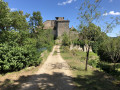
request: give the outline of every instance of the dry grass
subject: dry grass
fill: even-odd
[[[100,71],[97,69],[90,66],[88,66],[88,71],[86,71],[84,70],[85,66],[84,60],[83,56],[84,58],[86,54],[83,52],[76,52],[79,53],[75,55],[77,56],[72,55],[72,53],[70,52],[64,52],[63,54],[63,49],[61,49],[61,55],[67,62],[71,68],[73,75],[74,78],[73,79],[74,83],[78,86],[78,90],[120,90],[119,84],[112,83],[115,81],[114,78],[101,71]],[[95,54],[91,52],[90,55],[91,58],[97,58],[99,57]],[[79,60],[81,59],[83,58],[83,60]]]

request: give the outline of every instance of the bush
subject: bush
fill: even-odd
[[[9,44],[5,43],[4,44],[0,44],[0,72],[16,71],[20,70],[26,67],[32,66],[36,66],[40,64],[38,63],[40,63],[42,59],[38,56],[40,56],[40,52],[39,54],[36,49],[31,46],[21,46],[21,47],[16,44],[15,46],[10,46]]]
[[[102,61],[116,63],[120,61],[120,38],[111,38],[107,40],[102,43],[101,44],[98,50],[98,55],[100,56],[100,60]]]
[[[65,53],[70,51],[68,46],[61,46],[62,52]]]
[[[64,33],[62,37],[62,45],[67,46],[71,45],[70,44],[70,42],[69,37],[67,33]]]
[[[99,60],[97,59],[92,60],[94,59],[90,60],[88,60],[88,64],[92,66],[93,67],[97,67],[98,63]]]
[[[94,42],[92,45],[92,51],[95,53],[97,53],[99,44],[97,43],[99,42]]]
[[[83,56],[79,59],[83,62],[86,60],[86,57]]]
[[[53,45],[49,45],[48,47],[47,45],[47,49],[50,53],[52,51],[53,47]]]
[[[120,64],[117,64],[116,67],[118,70],[120,68]]]
[[[78,51],[79,50],[73,49],[75,50],[71,50],[72,55],[76,56]]]
[[[113,75],[118,72],[114,69],[114,67],[108,63],[104,62],[99,62],[98,65],[99,68],[103,70],[103,71],[112,75]]]
[[[52,49],[52,47],[54,43],[53,35],[52,32],[54,31],[50,30],[42,30],[43,27],[41,14],[40,13],[39,11],[35,12],[33,12],[33,16],[30,17],[30,21],[28,23],[26,19],[27,18],[29,17],[29,14],[24,15],[24,12],[22,11],[18,11],[10,12],[10,8],[9,8],[7,3],[2,0],[2,1],[0,0],[0,6],[1,4],[0,11],[1,11],[0,14],[0,74],[2,71],[2,73],[10,71],[17,71],[22,69],[26,67],[33,66],[38,66],[42,59],[40,57],[41,49],[43,48],[47,48],[50,52]],[[37,28],[38,27],[40,28]]]

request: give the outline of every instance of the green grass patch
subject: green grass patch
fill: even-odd
[[[57,51],[55,50],[53,54],[53,55],[57,55]]]
[[[120,84],[117,84],[113,83],[113,81],[114,79],[108,76],[108,75],[101,71],[96,68],[94,68],[88,65],[88,71],[83,70],[85,69],[85,59],[84,61],[86,54],[85,52],[76,51],[76,54],[73,55],[74,51],[73,53],[70,51],[67,52],[66,50],[65,52],[63,48],[61,48],[61,55],[63,58],[64,59],[65,59],[70,67],[73,74],[74,79],[73,77],[74,84],[77,86],[77,90],[120,90],[120,87],[118,85]],[[90,58],[91,60],[96,59],[100,58],[95,54],[96,53],[90,52],[90,53]]]
[[[42,53],[42,59],[43,59],[42,63],[46,60],[50,53],[50,51],[46,50]]]

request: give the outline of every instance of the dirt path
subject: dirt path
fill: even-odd
[[[72,83],[72,82],[71,78],[72,79],[71,75],[72,76],[71,72],[70,72],[68,64],[63,60],[60,54],[60,46],[54,46],[53,50],[48,57],[46,61],[38,71],[36,74],[31,76],[29,81],[27,81],[24,83],[22,85],[20,90],[73,90],[74,86]],[[54,51],[57,51],[57,54],[55,55],[54,56]]]

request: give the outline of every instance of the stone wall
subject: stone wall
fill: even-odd
[[[61,36],[66,32],[68,35],[69,33],[69,21],[56,21],[57,25],[57,35],[58,37]]]
[[[42,29],[54,29],[55,25],[55,20],[48,20],[43,23],[44,24],[44,28]]]
[[[88,49],[88,45],[84,45],[84,48],[83,49],[85,53]],[[90,52],[92,52],[92,47],[90,47]]]
[[[53,29],[53,33],[54,37],[58,37],[63,35],[64,32],[65,34],[65,32],[69,34],[69,20],[64,20],[64,17],[56,17],[56,20],[48,20],[43,23],[44,24],[44,28],[42,29]]]
[[[79,32],[75,31],[71,31],[69,32],[70,40],[74,40],[78,38],[79,38]]]
[[[83,51],[83,48],[82,48],[78,45],[73,46],[75,45],[70,45],[70,50],[76,50]]]
[[[88,50],[88,46],[86,45],[85,44],[84,48],[80,47],[80,45],[74,45],[76,46],[72,45],[70,46],[70,50],[77,50],[86,52]],[[92,52],[92,48],[90,46],[90,52]]]

